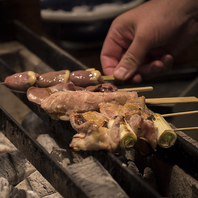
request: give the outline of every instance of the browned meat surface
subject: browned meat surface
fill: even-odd
[[[132,98],[138,97],[137,92],[116,92],[102,93],[98,92],[76,91],[70,91],[62,92],[64,91],[60,91],[52,94],[48,97],[45,99],[41,101],[41,108],[42,108],[54,119],[65,119],[63,120],[69,119],[70,114],[73,112],[81,112],[94,111],[98,111],[99,109],[99,104],[102,102],[110,102],[115,103],[120,101],[115,99],[118,99],[116,98],[124,97],[129,99]]]
[[[154,123],[152,121],[144,119],[141,115],[136,114],[130,115],[132,114],[127,114],[129,115],[126,115],[125,119],[130,126],[136,134],[138,138],[142,137],[143,138],[151,145],[153,149],[155,149],[157,145],[157,130],[154,126]]]
[[[129,111],[127,110],[129,109],[125,108],[125,106],[117,104],[111,103],[106,103],[104,102],[99,104],[100,112],[104,115],[109,119],[110,119],[116,116],[125,116],[125,113]]]
[[[109,139],[107,134],[109,129],[108,129],[104,127],[97,127],[99,126],[92,124],[94,123],[89,123],[89,128],[87,131],[87,133],[82,135],[81,133],[78,133],[74,135],[72,140],[70,144],[70,147],[74,147],[72,148],[77,151],[80,150],[101,150],[99,149],[110,150],[111,148],[111,147],[109,143]]]
[[[89,70],[91,71],[85,70],[80,70],[74,71],[70,73],[70,79],[69,77],[70,81],[71,81],[77,86],[86,87],[90,85],[93,85],[100,84],[104,83],[104,81],[102,77],[101,78],[101,73],[97,70],[93,69],[95,70]]]
[[[148,117],[148,113],[147,108],[145,102],[145,97],[141,96],[143,97],[131,98],[129,100],[128,99],[124,105],[121,105],[109,103],[101,103],[99,104],[100,110],[100,112],[110,119],[116,116],[121,116],[125,117],[125,114],[137,114],[142,115],[146,118]]]
[[[113,92],[118,90],[116,86],[110,83],[102,83],[104,84],[100,84],[93,86],[89,86],[85,88],[86,91],[97,92]]]
[[[75,86],[72,82],[69,82],[65,83],[59,83],[53,86],[48,87],[44,88],[36,87],[30,87],[27,91],[27,96],[28,100],[36,104],[40,105],[42,100],[46,99],[48,97],[52,94],[59,91],[69,91],[67,90],[74,91],[84,91],[103,92],[112,92],[117,90],[117,88],[116,86],[111,84],[112,83],[106,83],[93,86],[89,86],[86,88]]]
[[[95,124],[100,127],[100,126],[104,126],[105,124],[108,120],[105,115],[102,114],[98,112],[94,111],[87,111],[89,112],[81,113],[74,113],[76,112],[71,113],[70,118],[70,122],[73,128],[78,132],[82,132],[86,133],[86,127],[85,127],[88,121],[90,122],[94,122],[94,124]],[[84,130],[85,128],[85,132]]]
[[[4,84],[10,89],[15,91],[19,91],[26,92],[28,88],[35,84],[35,83],[39,77],[39,74],[36,73],[31,71],[24,71],[26,72],[16,73],[14,74],[5,78]]]
[[[70,119],[72,126],[78,133],[74,135],[72,141],[70,145],[75,150],[98,150],[102,149],[114,151],[118,148],[120,141],[120,122],[121,118],[119,117],[116,118],[111,128],[107,128],[107,125],[104,125],[107,121],[106,117],[103,115],[97,112],[87,112],[82,114],[76,113],[72,113],[70,117]],[[97,117],[98,119],[95,118]]]
[[[34,103],[40,105],[42,101],[43,100],[50,96],[51,92],[46,88],[30,87],[27,91],[27,93],[26,94],[29,101]]]
[[[59,91],[65,91],[69,90],[74,91],[76,90],[76,88],[74,84],[70,82],[66,83],[60,83],[50,87],[45,88],[35,87],[30,87],[27,91],[27,96],[28,100],[36,104],[40,105],[42,100],[46,99],[48,97],[52,94]]]
[[[40,75],[37,81],[36,82],[37,86],[44,88],[47,87],[56,85],[56,84],[64,82],[64,83],[68,82],[69,78],[69,74],[71,73],[67,70],[63,70],[59,71],[56,71],[50,72]]]

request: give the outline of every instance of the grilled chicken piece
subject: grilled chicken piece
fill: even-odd
[[[72,113],[70,116],[70,121],[72,125],[72,126],[78,133],[74,135],[72,141],[70,145],[75,150],[101,150],[99,149],[112,150],[110,151],[116,150],[119,144],[120,139],[119,138],[119,126],[120,118],[115,119],[115,121],[109,129],[105,126],[107,126],[107,118],[103,115],[97,112],[87,112],[85,113]]]
[[[104,84],[100,84],[93,86],[89,86],[85,88],[85,91],[98,92],[114,92],[118,90],[116,86],[110,83],[102,83]]]
[[[109,143],[109,139],[107,133],[108,133],[108,129],[104,127],[99,127],[96,125],[90,122],[89,123],[89,129],[86,134],[84,132],[83,134],[79,133],[75,134],[70,144],[70,147],[74,147],[72,148],[77,151],[82,150],[86,151],[87,150],[101,150],[99,149],[110,150],[111,148],[111,147]]]
[[[143,118],[146,119],[150,116],[150,114],[149,110],[146,105],[145,98],[146,97],[142,96],[140,97],[134,98],[127,100],[124,106],[128,109],[128,112],[132,112],[137,114],[142,115]]]
[[[52,94],[59,91],[69,91],[67,90],[74,91],[80,91],[85,90],[83,91],[101,92],[112,92],[117,91],[117,87],[114,85],[110,83],[106,83],[93,86],[89,86],[85,88],[77,86],[75,86],[72,82],[69,82],[65,83],[59,83],[53,86],[48,87],[44,88],[38,87],[30,87],[27,91],[27,96],[28,100],[38,105],[40,105],[42,100],[46,99],[48,97]]]
[[[69,82],[70,83],[60,83],[50,87],[45,88],[35,87],[30,87],[27,91],[27,96],[28,100],[38,105],[40,105],[42,100],[46,99],[48,97],[52,94],[59,91],[68,91],[68,90],[72,91],[76,91],[76,87],[73,83]]]
[[[136,114],[143,115],[145,119],[149,116],[149,111],[148,113],[147,108],[145,104],[145,98],[143,95],[142,97],[132,98],[126,101],[127,102],[123,105],[121,105],[110,103],[101,103],[99,104],[100,112],[106,116],[106,117],[110,119],[116,116],[124,116],[125,118],[125,114],[130,112],[130,114]]]
[[[154,124],[151,120],[147,120],[142,117],[141,115],[135,114],[131,115],[129,112],[125,117],[126,122],[127,122],[135,133],[136,133],[137,137],[138,138],[142,138],[148,142],[155,151],[157,144],[157,129],[154,125]]]
[[[91,122],[95,124],[100,127],[101,126],[105,126],[108,121],[108,120],[105,115],[102,114],[98,112],[94,111],[87,111],[89,112],[81,113],[74,113],[76,112],[71,113],[70,118],[70,122],[74,130],[75,130],[79,133],[86,133],[88,129],[89,125],[87,122]]]
[[[64,92],[62,91],[58,91],[60,92],[55,92],[45,99],[41,101],[41,108],[42,108],[54,119],[69,120],[69,117],[72,112],[81,112],[94,111],[98,111],[99,109],[99,104],[102,102],[106,102],[117,103],[119,102],[121,97],[124,97],[128,99],[138,97],[137,92],[116,92],[102,93],[98,92],[78,91],[68,91]]]

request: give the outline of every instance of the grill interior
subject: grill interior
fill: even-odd
[[[149,156],[143,157],[139,153],[132,149],[121,154],[115,154],[105,151],[85,151],[76,152],[68,147],[74,133],[75,133],[69,122],[58,121],[52,120],[49,116],[38,111],[37,107],[28,101],[25,94],[21,93],[12,92],[1,85],[1,91],[4,95],[0,103],[5,104],[3,100],[10,100],[9,104],[1,107],[0,116],[1,126],[1,130],[17,148],[35,167],[63,197],[159,197],[163,196],[174,197],[193,197],[198,194],[198,172],[197,168],[198,164],[198,144],[196,140],[191,138],[183,132],[178,132],[178,139],[176,143],[172,148],[168,149],[157,148],[156,152]],[[40,74],[55,70],[68,69],[72,71],[83,69],[87,67],[81,63],[66,52],[60,49],[49,41],[34,34],[23,25],[17,21],[12,24],[14,39],[1,44],[0,53],[0,67],[1,69],[0,78],[3,83],[5,77],[14,73],[27,70],[31,70]],[[169,82],[162,78],[154,87],[155,92],[157,93],[156,97],[161,97],[165,91],[166,97],[173,96],[177,96],[193,94],[193,90],[197,90],[197,71],[192,70],[188,70],[178,76],[173,73],[169,75]],[[60,156],[49,154],[46,150],[36,139],[40,134],[47,134],[54,139],[59,147],[59,152],[64,151]],[[152,110],[162,113],[173,111],[180,108],[178,105],[149,106]],[[152,93],[144,93],[146,97],[153,97]],[[198,104],[191,104],[192,111],[196,108]],[[175,87],[175,90],[169,90],[169,84]],[[147,85],[152,82],[147,82],[139,86]],[[65,164],[63,163],[66,158],[69,161]],[[186,80],[182,81],[184,74]],[[171,123],[175,120],[169,119]],[[186,105],[181,107],[185,109]]]

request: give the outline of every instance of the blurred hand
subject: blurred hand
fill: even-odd
[[[145,3],[117,17],[113,22],[105,39],[101,53],[101,62],[104,74],[107,75],[113,75],[116,79],[124,81],[129,79],[136,83],[141,82],[142,79],[152,78],[156,76],[162,75],[172,68],[173,61],[173,57],[195,40],[198,34],[198,0],[153,0]]]

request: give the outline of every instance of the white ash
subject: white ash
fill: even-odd
[[[69,154],[66,149],[56,148],[54,148],[52,152],[50,154],[56,161],[57,159],[57,163],[58,161],[63,167],[67,167],[70,163],[71,165],[71,159]]]
[[[197,180],[190,175],[183,171],[182,169],[175,165],[172,170],[171,179],[170,177],[169,193],[169,197],[180,198],[193,198],[198,197],[198,184]],[[190,167],[190,163],[189,161],[189,165]]]
[[[59,148],[58,144],[56,142],[50,135],[46,134],[42,134],[37,137],[37,141],[49,152],[47,153],[51,153],[52,152],[54,148]]]
[[[25,190],[16,188],[9,184],[8,180],[2,177],[0,177],[0,192],[1,198],[18,198],[16,197],[25,198],[39,198],[39,196],[34,192],[30,190]]]
[[[11,185],[15,185],[22,181],[23,179],[27,177],[31,174],[36,170],[34,166],[32,166],[28,160],[24,158],[18,150],[7,153],[1,154],[0,157],[0,177],[3,177],[7,179]]]
[[[43,198],[63,198],[59,193],[56,193],[42,197]]]
[[[57,192],[51,184],[37,171],[36,171],[28,177],[16,186],[18,189],[22,189],[27,190],[25,191],[31,190],[37,193],[39,197],[49,196],[50,195],[57,193]]]
[[[153,189],[157,190],[157,183],[155,174],[150,167],[146,167],[144,170],[142,178],[143,178],[143,180],[147,182]]]
[[[7,138],[1,131],[0,134],[0,154],[3,153],[4,153],[12,151],[17,150],[17,149]]]

